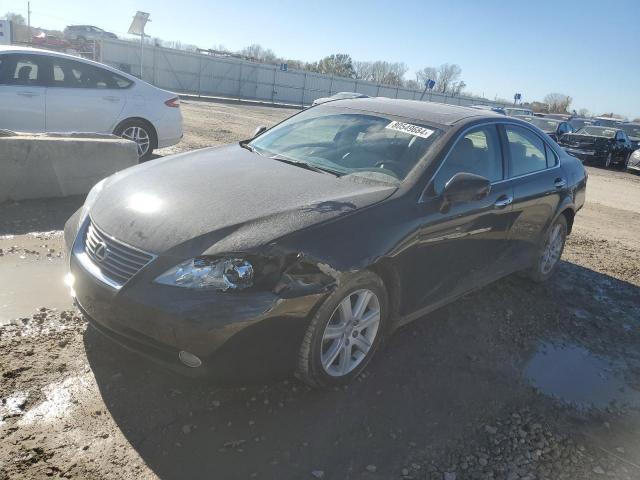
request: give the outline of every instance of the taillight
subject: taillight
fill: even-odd
[[[168,100],[164,102],[166,106],[175,108],[179,108],[180,104],[180,100],[179,97],[175,97],[173,98]]]

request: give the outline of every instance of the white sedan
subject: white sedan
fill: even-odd
[[[56,52],[25,47],[0,46],[0,129],[24,132],[89,132],[114,134],[137,142],[139,159],[148,159],[155,148],[166,147],[178,143],[182,137],[182,120],[178,96],[174,93],[157,88],[135,77],[108,66],[81,58]]]

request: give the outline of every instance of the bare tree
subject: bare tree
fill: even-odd
[[[591,112],[588,109],[584,108],[580,108],[577,113],[581,117],[589,117],[591,116]]]
[[[432,67],[424,67],[424,68],[416,72],[416,81],[424,87],[427,80],[433,80],[437,82],[438,74],[436,68]]]
[[[433,67],[425,67],[417,72],[416,73],[416,80],[424,85],[426,81],[430,79],[436,82],[434,90],[440,93],[449,93],[455,95],[459,95],[462,90],[466,85],[464,82],[459,80],[461,75],[462,71],[459,65],[446,63],[441,65],[437,68]]]
[[[568,109],[572,102],[572,98],[570,96],[560,93],[550,93],[545,96],[543,101],[549,106],[549,113],[567,113]]]
[[[10,21],[15,24],[20,25],[25,25],[26,22],[24,16],[20,14],[12,12],[7,12],[5,15],[5,19]]]
[[[455,64],[450,64],[446,63],[441,65],[438,69],[438,75],[437,82],[435,88],[438,92],[447,94],[452,88],[454,83],[460,78],[462,70],[459,65]]]
[[[403,78],[409,68],[402,62],[372,61],[357,61],[353,63],[354,68],[355,78],[376,83],[400,86],[403,84]]]
[[[457,96],[461,95],[462,91],[466,87],[466,83],[464,81],[460,81],[458,82],[453,84],[451,89],[451,93],[453,96]]]
[[[268,63],[279,63],[278,58],[273,50],[265,48],[258,44],[252,44],[242,49],[238,52],[239,54],[261,62]]]

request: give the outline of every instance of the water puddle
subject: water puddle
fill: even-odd
[[[72,300],[62,279],[68,270],[65,258],[57,256],[64,250],[61,232],[52,232],[36,232],[11,238],[0,238],[0,249],[4,250],[0,258],[0,325],[6,324],[15,319],[29,316],[41,306],[62,310],[71,308]],[[15,253],[10,253],[16,248]]]
[[[594,408],[603,409],[608,407],[617,408],[625,407],[640,408],[640,392],[630,386],[625,378],[625,374],[630,374],[625,363],[594,354],[586,349],[576,345],[559,345],[548,343],[542,345],[533,356],[525,367],[525,376],[539,391],[582,409]]]

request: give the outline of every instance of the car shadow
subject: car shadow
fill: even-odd
[[[322,470],[325,478],[396,478],[416,450],[424,451],[445,446],[464,435],[467,428],[481,419],[492,419],[524,405],[535,409],[535,396],[522,374],[524,364],[541,340],[570,337],[591,347],[607,347],[602,341],[609,339],[616,348],[640,349],[636,330],[640,330],[639,306],[634,301],[640,294],[637,286],[571,263],[562,262],[556,275],[547,284],[535,284],[513,275],[455,302],[403,328],[395,334],[361,377],[347,387],[313,391],[292,378],[234,387],[197,382],[168,373],[111,343],[90,327],[84,337],[87,356],[108,411],[134,449],[157,476],[163,479],[235,478],[313,478],[310,472]],[[632,334],[620,335],[619,323],[633,323]],[[365,470],[367,465],[376,465],[375,472]],[[617,315],[609,318],[614,305]]]
[[[34,232],[40,232],[56,230],[62,230],[67,219],[83,204],[85,195],[76,195],[67,197],[31,200],[25,200],[17,202],[8,202],[0,203],[0,235],[19,235]]]

